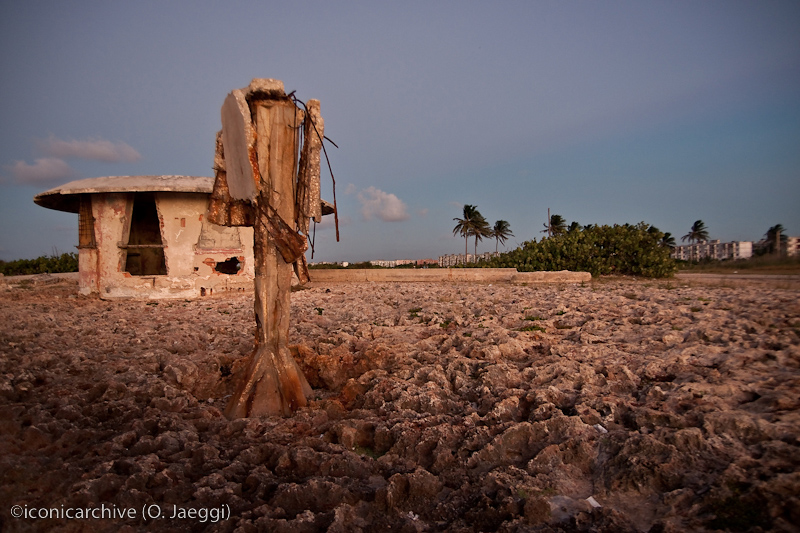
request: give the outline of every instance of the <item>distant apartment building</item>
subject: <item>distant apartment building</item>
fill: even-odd
[[[382,267],[387,268],[393,268],[397,266],[397,260],[370,260],[369,263],[374,266]]]
[[[500,254],[490,252],[476,255],[472,254],[451,254],[440,256],[438,262],[440,267],[450,267],[470,263],[474,263],[485,260],[487,261]]]
[[[416,264],[416,260],[401,259],[399,260],[372,260],[368,262],[372,265],[380,267],[389,268],[393,268],[405,265]]]
[[[423,259],[419,260],[407,259],[401,259],[399,260],[373,260],[369,261],[370,265],[388,268],[392,268],[409,265],[412,265],[416,267],[422,267],[428,265],[436,265],[437,261],[433,259]]]
[[[670,254],[673,259],[687,261],[699,261],[707,258],[719,260],[725,260],[746,259],[752,257],[753,253],[753,243],[750,241],[735,241],[722,243],[718,240],[712,240],[710,241],[703,241],[688,245],[675,246]]]
[[[321,261],[321,262],[308,262],[309,267],[314,267],[335,266],[340,266],[345,268],[349,266],[349,262],[346,261],[340,262]]]
[[[796,256],[800,255],[800,237],[787,237],[786,246],[787,244],[786,253],[789,256]]]

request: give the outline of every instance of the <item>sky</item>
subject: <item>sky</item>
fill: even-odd
[[[317,2],[226,1],[0,0],[0,260],[9,260],[76,251],[78,216],[35,206],[33,195],[77,178],[161,174],[212,176],[215,134],[221,128],[220,109],[227,94],[257,78],[277,78],[301,100],[320,99],[326,134],[339,148],[326,144],[335,180],[341,239],[336,243],[331,217],[317,227],[313,261],[419,259],[463,252],[465,242],[452,232],[465,204],[475,205],[488,221],[507,220],[513,233],[501,251],[541,237],[548,211],[584,225],[648,222],[680,239],[697,219],[703,220],[712,239],[758,241],[774,224],[782,224],[789,235],[800,236],[800,3],[793,1],[489,1]],[[323,168],[323,198],[333,201],[332,176]],[[495,251],[496,242],[484,239],[477,252]]]

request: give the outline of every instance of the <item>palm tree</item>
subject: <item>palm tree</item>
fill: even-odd
[[[683,241],[689,240],[690,243],[706,241],[708,240],[709,236],[708,232],[702,220],[697,220],[692,226],[689,232],[680,239]]]
[[[474,256],[477,261],[477,245],[478,241],[483,239],[483,237],[492,237],[492,228],[486,220],[480,213],[476,211],[477,217],[474,222],[472,234],[475,238]]]
[[[574,221],[570,224],[570,226],[566,229],[566,233],[570,234],[575,233],[581,231],[582,227],[578,222]]]
[[[465,258],[468,253],[468,238],[475,235],[475,251],[477,251],[477,241],[482,238],[490,235],[491,230],[488,223],[474,205],[465,204],[463,208],[463,218],[453,218],[457,223],[453,231],[454,235],[458,234],[465,237]]]
[[[491,236],[496,239],[496,254],[498,251],[499,241],[505,243],[508,237],[513,236],[513,234],[510,229],[510,226],[508,222],[504,220],[497,220],[494,225]]]
[[[676,242],[674,237],[672,236],[670,232],[665,232],[667,233],[664,233],[660,242],[661,245],[666,247],[673,248],[676,246]]]
[[[548,233],[548,237],[560,235],[566,232],[566,223],[565,219],[561,215],[553,214],[547,224],[544,224],[544,230],[542,230],[542,233]]]
[[[463,207],[463,218],[453,218],[457,223],[453,231],[454,235],[458,234],[465,237],[465,258],[467,254],[468,238],[471,233],[471,229],[473,221],[478,213],[477,206],[466,204]]]
[[[770,228],[765,235],[770,253],[780,253],[781,248],[785,249],[783,243],[787,241],[787,237],[785,234],[785,230],[781,223],[771,227]]]

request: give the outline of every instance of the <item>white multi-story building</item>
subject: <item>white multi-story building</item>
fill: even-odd
[[[374,266],[389,268],[394,268],[399,266],[408,265],[416,265],[418,260],[406,259],[401,259],[397,260],[372,260],[368,262]]]
[[[397,266],[397,262],[393,260],[370,260],[369,263],[374,266],[382,267],[387,268],[393,268]]]
[[[795,256],[800,255],[800,237],[787,237],[786,246],[787,244],[786,253],[789,256]]]
[[[675,246],[671,253],[671,257],[678,260],[691,261],[698,261],[707,258],[719,260],[725,260],[746,259],[752,257],[753,251],[753,245],[752,241],[735,241],[722,243],[718,240],[713,240],[709,241],[703,241],[688,245]]]
[[[450,267],[462,264],[474,263],[481,261],[487,261],[500,254],[492,252],[488,252],[476,255],[470,254],[452,254],[440,256],[438,261],[440,267]]]

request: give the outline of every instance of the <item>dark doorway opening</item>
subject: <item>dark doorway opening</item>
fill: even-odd
[[[161,235],[161,228],[154,196],[150,194],[138,194],[134,196],[128,242],[125,247],[127,251],[125,266],[125,271],[135,276],[160,275],[167,275],[163,242]]]

